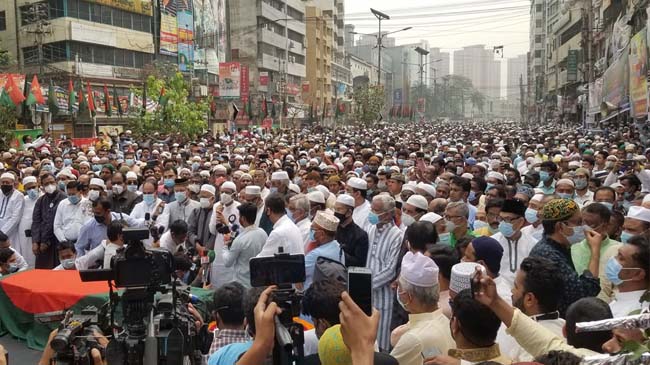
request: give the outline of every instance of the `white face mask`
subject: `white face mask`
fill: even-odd
[[[407,227],[415,223],[415,219],[411,216],[407,214],[403,214],[401,218],[403,224]]]
[[[209,208],[211,206],[210,199],[208,198],[200,198],[200,204],[201,208]]]
[[[188,189],[192,192],[198,194],[200,191],[200,185],[196,184],[192,184],[188,186]]]
[[[95,190],[90,190],[88,194],[88,198],[92,201],[96,201],[99,197],[100,196],[100,192]]]
[[[232,194],[225,193],[221,193],[220,198],[221,203],[225,205],[230,205],[228,204],[232,203],[233,199],[231,195]]]
[[[56,190],[57,189],[55,184],[50,184],[44,187],[44,191],[49,194],[51,194],[55,192]]]
[[[121,195],[119,194],[123,193],[124,189],[123,185],[114,185],[112,188],[113,192],[118,195]]]

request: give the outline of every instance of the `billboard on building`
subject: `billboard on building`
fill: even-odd
[[[219,64],[219,95],[222,97],[232,97],[236,98],[240,96],[241,74],[241,68],[239,62],[223,62]]]
[[[227,50],[227,41],[228,33],[227,35],[226,10],[226,0],[213,0],[216,6],[216,15],[217,37],[217,54],[219,61],[226,59],[225,55]]]
[[[95,3],[103,5],[110,7],[124,10],[130,12],[142,14],[152,16],[153,12],[152,4],[151,0],[86,0],[91,3]]]
[[[177,6],[176,2],[181,0],[162,0],[160,12],[160,54],[174,56],[178,55],[178,35],[177,12]]]
[[[241,95],[242,97],[246,96],[246,98],[249,94],[250,89],[249,80],[249,66],[245,65],[241,65]]]
[[[604,78],[603,89],[603,101],[611,104],[617,107],[626,101],[627,82],[628,76],[627,72],[628,66],[628,48],[626,48],[621,54],[619,58],[614,61],[605,72],[603,78]]]
[[[644,29],[632,37],[630,41],[630,53],[628,58],[629,66],[629,89],[632,114],[635,118],[643,116],[647,113],[647,50],[646,46],[647,42],[647,38],[646,29]]]
[[[184,0],[176,0],[179,1],[179,6],[177,14],[178,36],[178,46],[179,70],[185,72],[192,70],[194,61],[193,55],[194,51],[193,43],[194,41],[194,20],[191,6],[191,2],[184,2]]]

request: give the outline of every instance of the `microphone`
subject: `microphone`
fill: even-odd
[[[209,277],[211,272],[210,268],[215,259],[216,255],[214,250],[204,250],[201,257],[202,275],[202,283],[204,286],[210,283]]]

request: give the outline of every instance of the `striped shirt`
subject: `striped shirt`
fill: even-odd
[[[368,240],[370,245],[366,265],[372,271],[373,277],[373,281],[372,285],[373,289],[373,306],[378,309],[381,315],[378,337],[379,348],[385,351],[389,351],[390,341],[390,327],[392,310],[395,292],[390,286],[391,283],[395,277],[400,249],[403,236],[403,232],[396,226],[392,223],[380,227],[373,225],[367,224],[365,229],[368,233]]]

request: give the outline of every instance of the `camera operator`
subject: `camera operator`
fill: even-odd
[[[223,347],[233,343],[241,343],[249,341],[250,337],[246,330],[245,313],[243,307],[244,297],[247,293],[246,288],[239,283],[235,282],[231,282],[220,286],[214,293],[214,316],[216,320],[217,329],[215,329],[213,340],[208,354],[211,355]]]
[[[58,329],[54,329],[50,334],[42,355],[37,364],[40,365],[51,365],[55,357],[56,353],[54,349],[52,348],[51,343],[54,338],[58,333]],[[93,365],[100,365],[107,364],[106,359],[102,359],[102,352],[105,352],[97,348],[91,348],[90,351],[90,356]],[[94,331],[93,335],[96,342],[99,347],[105,350],[109,342],[107,338],[101,333],[97,331]],[[0,365],[3,363],[0,361]]]
[[[187,249],[184,244],[187,238],[188,232],[188,226],[186,222],[182,220],[176,220],[170,225],[169,230],[162,235],[159,243],[159,247],[167,250],[173,254],[180,252],[186,252]]]

